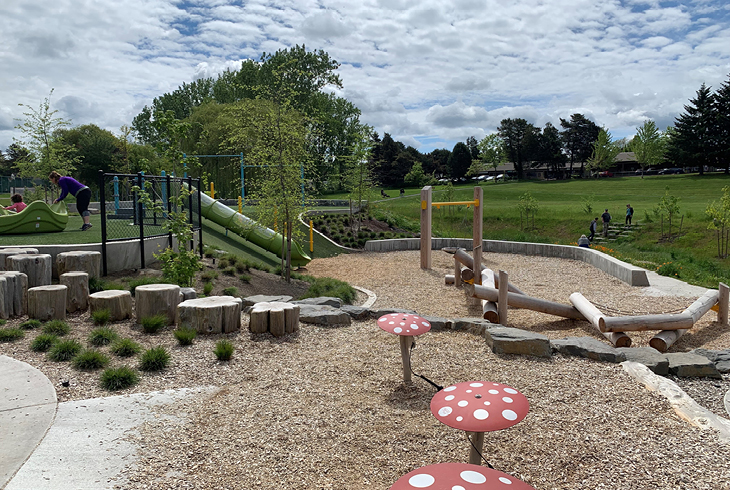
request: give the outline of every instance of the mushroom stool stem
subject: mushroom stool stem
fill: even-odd
[[[470,437],[471,443],[469,458],[469,464],[481,465],[482,461],[482,457],[484,438],[484,432],[472,432]]]
[[[400,345],[402,358],[403,370],[403,378],[404,382],[409,384],[413,381],[411,379],[410,356],[410,350],[413,340],[413,336],[400,336]]]

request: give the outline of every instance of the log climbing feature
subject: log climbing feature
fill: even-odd
[[[229,296],[211,296],[209,297],[192,299],[184,301],[177,306],[179,327],[192,328],[201,334],[226,333],[237,331],[241,329],[241,321],[242,299]]]
[[[682,314],[687,314],[691,319],[693,324],[697,322],[705,314],[718,302],[719,294],[719,290],[708,290],[705,294],[692,303]],[[673,330],[664,330],[656,334],[649,342],[649,345],[660,352],[665,352],[682,336],[689,330],[687,329],[677,329]]]
[[[474,282],[475,273],[474,270],[474,262],[472,257],[463,249],[457,248],[454,253],[454,259],[459,262],[467,268],[462,271],[461,277],[464,282]],[[509,283],[508,291],[519,294],[526,294],[511,283]],[[499,287],[498,276],[495,275],[495,288]],[[480,265],[480,270],[486,270],[488,267],[484,265]]]
[[[268,332],[277,337],[279,337],[299,330],[299,305],[283,302],[261,302],[254,305],[250,312],[249,330],[253,333],[264,333]]]
[[[481,299],[483,316],[482,317],[492,323],[497,324],[501,323],[501,317],[496,303],[492,301]],[[495,277],[493,271],[485,268],[481,272],[481,285],[493,288],[495,287]]]
[[[88,287],[89,275],[85,272],[76,271],[74,272],[68,272],[60,275],[60,284],[67,287],[67,300],[66,309],[68,313],[72,313],[76,311],[83,311],[88,308],[89,286]]]
[[[27,311],[27,300],[28,280],[26,275],[17,271],[4,271],[0,273],[0,280],[5,286],[0,285],[0,293],[4,299],[0,301],[0,318],[6,318],[25,315]]]
[[[28,316],[33,319],[44,321],[57,319],[62,320],[66,320],[66,303],[67,287],[63,285],[44,285],[28,289]]]
[[[572,306],[536,298],[522,294],[508,292],[507,299],[507,304],[514,307],[532,310],[566,318],[584,320],[585,318],[576,308]],[[474,296],[481,299],[486,299],[497,303],[499,299],[499,292],[497,289],[483,286],[472,286]]]
[[[132,317],[132,299],[130,291],[114,290],[104,290],[89,295],[89,309],[92,314],[96,311],[104,309],[108,309],[111,314],[110,321],[119,321]]]
[[[568,298],[573,305],[593,326],[600,333],[612,343],[615,347],[631,347],[631,339],[625,333],[619,332],[606,332],[601,330],[601,322],[605,319],[605,315],[580,293],[575,292]]]
[[[39,286],[50,285],[52,277],[52,256],[49,254],[23,254],[9,256],[6,260],[6,266],[8,271],[17,271],[26,274],[28,281],[28,286],[30,288]]]
[[[56,257],[57,268],[59,277],[66,272],[77,271],[82,271],[87,273],[90,278],[99,278],[101,275],[101,253],[96,251],[71,251],[59,253]]]
[[[142,318],[149,317],[160,314],[167,316],[169,326],[175,324],[177,320],[178,307],[180,300],[180,286],[173,284],[148,284],[135,287],[136,311],[137,322],[141,322]]]
[[[4,248],[0,249],[0,271],[4,271],[8,270],[6,264],[7,257],[15,255],[32,254],[36,254],[39,252],[38,249],[32,248],[14,248]]]

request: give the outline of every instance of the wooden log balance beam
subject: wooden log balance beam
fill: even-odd
[[[492,323],[497,324],[501,323],[497,305],[494,301],[482,299],[481,302],[482,304],[483,318]],[[482,270],[481,283],[483,287],[495,288],[495,276],[492,270],[488,269]]]
[[[536,311],[566,318],[583,320],[587,319],[575,307],[545,300],[540,299],[525,295],[512,292],[508,292],[507,299],[507,304],[514,307]],[[497,302],[499,298],[499,293],[498,289],[475,285],[472,291],[472,296],[482,299]]]
[[[472,257],[463,249],[457,248],[454,253],[454,259],[468,268],[461,271],[461,277],[462,281],[467,282],[473,282],[475,277],[474,268],[474,262]],[[508,290],[511,292],[524,295],[525,293],[511,283],[510,282]],[[499,287],[497,275],[495,277],[495,287]],[[480,265],[480,269],[484,270],[489,268],[484,265]]]
[[[682,314],[687,314],[691,317],[692,325],[698,321],[705,314],[719,301],[719,290],[708,290],[705,294],[692,303]],[[650,346],[662,353],[667,351],[677,340],[689,330],[689,328],[685,329],[669,330],[664,330],[655,335],[650,341]]]
[[[577,292],[570,295],[569,299],[572,304],[596,329],[616,347],[630,347],[631,343],[631,339],[624,332],[606,332],[601,330],[601,321],[605,320],[605,316],[587,299],[580,293]]]

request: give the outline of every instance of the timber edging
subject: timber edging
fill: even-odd
[[[632,286],[641,287],[649,287],[650,283],[645,269],[629,264],[597,250],[567,245],[491,240],[482,240],[482,252],[519,254],[561,258],[581,261],[587,263]],[[365,243],[365,250],[373,252],[384,252],[406,250],[420,250],[420,238],[408,238],[406,239],[372,240]],[[472,239],[454,238],[432,238],[431,243],[432,250],[438,250],[448,247],[457,247],[472,250]]]

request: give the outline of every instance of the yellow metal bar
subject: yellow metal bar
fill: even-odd
[[[475,200],[471,201],[449,202],[433,202],[432,205],[438,209],[442,206],[466,205],[467,207],[472,205],[477,206],[479,205],[479,200]],[[425,201],[422,201],[422,209],[425,209]]]

